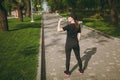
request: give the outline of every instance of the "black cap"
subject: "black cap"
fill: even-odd
[[[77,20],[77,16],[72,14],[70,14],[67,16],[71,17],[75,20]]]

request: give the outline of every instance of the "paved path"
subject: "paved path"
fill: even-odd
[[[57,27],[57,24],[59,16],[54,14],[43,14],[44,33],[45,41],[45,71],[46,79],[42,79],[45,80],[120,80],[120,40],[116,38],[108,37],[102,35],[98,33],[96,33],[96,31],[83,26],[82,30],[82,38],[80,42],[81,52],[81,56],[85,71],[83,75],[79,75],[78,70],[78,65],[77,67],[76,62],[77,64],[73,51],[71,57],[70,69],[72,73],[70,77],[71,78],[66,78],[63,73],[65,69],[65,54],[64,49],[66,37],[66,32],[62,32],[60,33],[56,31]],[[64,23],[63,25],[65,25]]]

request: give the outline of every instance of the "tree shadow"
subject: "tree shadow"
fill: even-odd
[[[36,47],[38,46],[31,46],[27,47],[23,48],[24,49],[19,52],[26,56],[28,56],[32,55],[37,54],[38,49]]]
[[[83,55],[81,59],[83,63],[83,73],[87,67],[90,60],[93,54],[94,55],[96,53],[97,49],[96,47],[91,47],[93,48],[87,48],[84,52],[85,55],[84,56]],[[74,66],[71,70],[70,73],[71,73],[78,67],[78,63],[75,65]]]
[[[50,21],[44,24],[48,26],[52,24],[57,24],[58,22],[59,21],[54,21],[50,22]]]
[[[45,20],[49,20],[59,18],[59,16],[47,16],[43,19]]]
[[[25,24],[24,23],[16,25],[15,29],[8,30],[10,31],[14,31],[23,29],[30,28],[41,28],[41,24],[39,23],[27,23]]]

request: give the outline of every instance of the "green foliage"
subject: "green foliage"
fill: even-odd
[[[5,0],[4,5],[7,11],[11,10],[12,6],[10,2],[10,0]]]
[[[0,32],[0,80],[36,80],[36,75],[38,60],[39,40],[40,36],[40,24],[41,26],[40,22],[41,16],[36,16],[35,18],[35,22],[33,23],[30,22],[30,18],[25,18],[25,22],[20,23],[18,20],[19,19],[9,19],[9,25],[10,31],[6,32]]]
[[[57,10],[61,11],[65,11],[68,5],[67,6],[67,1],[65,0],[47,0],[48,4],[51,8],[51,9],[53,12]]]
[[[100,4],[100,0],[91,0],[93,1],[89,0],[47,0],[49,5],[51,8],[51,9],[56,10],[64,10],[72,8],[75,9],[79,10],[82,9],[90,8],[90,9],[94,8],[98,8]]]
[[[110,9],[109,5],[108,4],[108,0],[102,0],[103,1],[105,2],[102,4],[101,1],[101,0],[51,0],[47,0],[48,3],[52,10],[53,11],[60,10],[61,11],[65,11],[72,8],[77,10],[77,12],[81,11],[82,10],[90,10],[99,11],[101,7],[103,5],[104,9]],[[120,5],[120,0],[115,0],[115,4],[116,4],[118,11],[120,6],[119,3]]]

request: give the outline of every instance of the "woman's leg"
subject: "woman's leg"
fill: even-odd
[[[66,69],[65,73],[69,74],[70,61],[71,51],[73,49],[68,46],[65,47],[66,57]]]
[[[82,72],[83,72],[82,69],[82,61],[80,57],[80,49],[79,45],[76,45],[73,49],[75,53],[76,58],[78,62],[79,67],[79,71]]]

